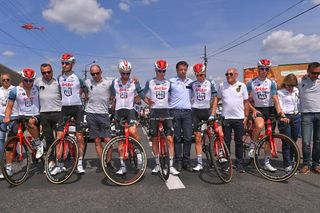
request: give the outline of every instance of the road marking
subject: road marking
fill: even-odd
[[[169,190],[176,189],[181,189],[186,188],[184,184],[182,182],[178,176],[174,176],[170,174],[168,179],[166,183],[167,186]]]

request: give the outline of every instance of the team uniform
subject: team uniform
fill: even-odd
[[[277,87],[275,81],[271,80],[272,79],[267,78],[263,81],[259,80],[259,78],[258,77],[251,79],[247,84],[247,89],[249,94],[251,92],[253,99],[254,103],[254,107],[259,111],[261,112],[261,114],[265,120],[274,118],[276,114],[276,112],[273,101],[272,96],[277,95]]]
[[[136,114],[134,108],[134,98],[137,93],[142,98],[144,98],[144,94],[139,83],[140,82],[134,82],[134,80],[133,79],[129,79],[126,84],[122,84],[122,82],[120,78],[118,78],[113,80],[111,87],[111,93],[114,98],[115,96],[115,108],[116,114],[119,119],[123,118],[124,119],[129,123],[131,124],[135,123],[137,119]]]
[[[88,122],[89,133],[90,139],[110,137],[110,131],[109,129],[110,125],[108,109],[109,107],[109,101],[111,93],[111,89],[112,81],[102,78],[102,80],[98,82],[94,80],[87,79],[85,82],[88,92],[88,101],[85,109],[87,122]]]
[[[62,114],[63,118],[70,116],[74,117],[76,121],[76,131],[81,133],[82,129],[81,123],[83,122],[83,116],[84,114],[82,106],[81,93],[82,89],[86,89],[86,88],[83,81],[74,73],[73,72],[70,76],[64,74],[59,76],[58,79],[59,84],[61,92],[62,102]]]
[[[206,79],[202,82],[201,82],[197,80],[191,83],[191,89],[192,93],[191,96],[192,118],[194,131],[198,131],[197,132],[201,131],[198,126],[198,124],[202,121],[207,121],[211,114],[210,106],[211,108],[211,102],[213,98],[213,97],[217,96],[217,92],[215,87],[215,83],[214,81],[210,81]]]
[[[167,79],[159,80],[155,78],[154,78],[148,81],[147,80],[144,90],[144,94],[151,99],[154,103],[150,108],[151,108],[150,113],[150,118],[157,118],[170,117],[169,104],[168,102],[170,93],[171,85],[170,81],[166,80]],[[170,120],[166,119],[165,121],[164,119],[164,128],[166,136],[174,134],[173,133],[173,125],[172,120]],[[158,131],[157,125],[158,121],[152,120],[150,122],[150,135],[153,137],[157,136],[158,132],[157,129]]]

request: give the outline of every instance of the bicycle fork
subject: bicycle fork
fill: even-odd
[[[269,138],[269,143],[271,152],[271,156],[274,157],[278,158],[279,157],[278,154],[276,145],[273,137],[272,136],[272,126],[270,125],[267,126],[267,130],[266,132]]]

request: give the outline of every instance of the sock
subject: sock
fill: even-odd
[[[173,167],[173,157],[170,157],[170,162],[169,160],[170,164],[170,167]]]
[[[155,156],[155,160],[157,166],[158,165],[160,164],[159,160],[159,156]]]
[[[120,159],[121,167],[125,167],[125,163],[124,163],[123,159]]]
[[[198,164],[202,165],[202,155],[197,155],[197,160]]]
[[[267,154],[264,159],[265,164],[269,164],[270,158],[269,154],[268,156]]]
[[[256,142],[252,141],[250,143],[250,149],[254,149],[255,147]]]

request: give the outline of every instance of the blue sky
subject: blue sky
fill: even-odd
[[[167,77],[175,76],[175,63],[180,60],[186,60],[191,66],[195,63],[202,62],[203,46],[207,45],[208,54],[215,52],[219,48],[288,8],[300,0],[127,0],[112,0],[106,1],[84,0],[1,0],[0,15],[0,29],[6,33],[0,32],[0,63],[17,70],[27,66],[38,70],[41,63],[46,62],[52,63],[56,74],[60,72],[59,58],[62,52],[73,52],[77,59],[75,70],[79,75],[86,65],[95,59],[103,68],[105,76],[118,76],[116,65],[120,59],[128,59],[134,66],[133,74],[139,77],[142,82],[154,76],[153,63],[158,58],[168,59],[169,65]],[[254,66],[259,58],[270,58],[274,64],[296,63],[314,61],[319,61],[320,41],[319,23],[320,19],[320,6],[313,10],[269,32],[233,49],[209,58],[208,69],[208,74],[218,81],[223,80],[225,71],[228,67],[235,67],[239,69]],[[238,41],[239,42],[280,23],[317,4],[320,0],[306,0],[264,26]],[[45,30],[26,30],[20,27],[25,23],[31,23],[37,26],[44,26]],[[193,69],[188,69],[191,74]],[[26,48],[24,45],[34,48]]]

